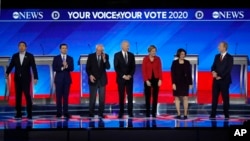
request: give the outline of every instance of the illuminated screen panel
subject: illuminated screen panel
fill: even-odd
[[[228,52],[234,55],[250,55],[249,45],[250,43],[250,9],[131,9],[127,10],[113,9],[62,9],[16,9],[6,10],[1,10],[0,21],[0,45],[2,49],[0,56],[10,56],[17,51],[17,43],[21,40],[27,41],[28,47],[28,51],[36,55],[52,55],[59,54],[59,43],[67,43],[69,47],[68,53],[74,57],[75,71],[78,72],[80,67],[77,63],[80,54],[88,54],[95,51],[95,44],[102,43],[105,47],[105,52],[109,54],[110,58],[111,67],[110,71],[114,71],[113,63],[114,55],[116,52],[121,50],[120,46],[120,42],[125,39],[130,42],[130,51],[136,54],[147,54],[147,49],[149,45],[154,44],[157,48],[157,55],[161,57],[162,63],[163,71],[169,71],[176,50],[180,47],[186,49],[188,54],[199,54],[199,62],[198,71],[210,71],[214,57],[218,52],[217,47],[219,42],[223,40],[227,41],[229,45]],[[231,93],[240,91],[237,81],[238,77],[234,72],[238,72],[237,69],[233,70],[233,78],[234,82],[231,87]],[[136,76],[135,92],[142,92],[142,86],[138,76]],[[36,88],[36,94],[45,93],[42,89],[37,87],[44,87],[39,84]],[[41,78],[47,78],[45,73],[39,73]],[[83,92],[88,91],[88,87],[84,87]]]

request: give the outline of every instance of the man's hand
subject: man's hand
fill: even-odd
[[[147,86],[149,86],[150,88],[151,84],[151,83],[148,79],[146,82]]]
[[[36,79],[34,79],[34,85],[36,85],[38,80]]]
[[[223,79],[220,77],[216,77],[216,81],[217,80]]]
[[[66,61],[64,61],[63,64],[64,69],[69,67],[68,66],[68,65]]]
[[[129,81],[131,78],[133,77],[131,75],[127,75]]]
[[[89,77],[91,82],[94,83],[96,79],[93,75],[89,75],[91,76]]]
[[[189,89],[192,89],[193,87],[193,85],[189,85]]]
[[[175,89],[176,91],[176,85],[174,84],[172,86],[174,91]]]
[[[160,79],[158,82],[158,86],[161,86],[162,85],[162,81]]]
[[[106,58],[105,53],[102,53],[102,57],[104,64],[106,62]]]
[[[214,71],[213,70],[212,74],[215,79],[217,77],[217,73]]]

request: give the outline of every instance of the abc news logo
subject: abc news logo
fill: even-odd
[[[212,13],[212,17],[215,19],[244,19],[244,11],[215,11]]]
[[[13,19],[22,19],[27,20],[38,19],[40,19],[38,20],[43,19],[44,15],[43,17],[43,12],[39,11],[37,12],[13,12],[12,17],[13,15]]]

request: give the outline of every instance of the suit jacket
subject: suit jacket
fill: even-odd
[[[135,66],[136,68],[135,62],[135,58],[134,54],[133,54],[130,52],[127,53],[128,57],[128,61],[127,65],[123,56],[122,51],[119,52],[115,53],[114,58],[114,66],[116,74],[117,82],[118,83],[123,83],[127,80],[122,79],[123,75],[131,75],[132,78],[129,80],[133,80],[133,76],[135,72]]]
[[[171,68],[171,72],[172,84],[177,84],[175,85],[182,84],[191,85],[193,84],[192,79],[191,66],[189,61],[184,59],[184,64],[181,64],[185,66],[183,67],[182,68],[180,63],[179,65],[179,60],[177,59],[172,62]],[[182,69],[184,70],[181,70]]]
[[[102,57],[101,58],[100,68],[98,65],[98,62],[96,53],[91,53],[93,54],[89,54],[88,57],[86,65],[86,72],[88,76],[92,75],[98,80],[100,80],[101,85],[103,86],[107,85],[108,81],[107,78],[106,69],[110,69],[109,57],[106,53],[105,55],[106,61],[104,64]],[[88,84],[91,85],[95,85],[96,83],[97,81],[95,81],[95,83],[92,83],[89,78],[88,80]]]
[[[9,74],[13,68],[14,67],[15,67],[14,80],[17,80],[18,77],[22,76],[22,79],[29,84],[31,81],[31,69],[29,68],[32,68],[33,75],[34,79],[38,79],[38,74],[34,57],[31,53],[26,52],[24,56],[24,57],[22,65],[21,64],[19,56],[19,53],[15,53],[12,57],[11,61],[6,71],[6,74]]]
[[[61,55],[58,55],[54,57],[52,67],[53,67],[53,71],[57,74],[55,74],[54,82],[57,83],[68,83],[68,84],[72,83],[72,80],[70,72],[72,72],[74,69],[74,62],[72,57],[68,55],[67,54],[66,61],[68,65],[68,68],[67,68],[63,70],[62,69],[63,65],[63,61]]]
[[[154,61],[152,63],[150,60],[149,56],[145,56],[142,63],[142,72],[144,81],[150,80],[152,77],[152,72],[154,72],[154,77],[160,79],[158,80],[162,80],[162,68],[161,59],[157,56],[154,57]]]
[[[232,83],[231,75],[231,71],[233,66],[233,58],[230,54],[226,53],[226,55],[224,57],[222,61],[220,61],[220,55],[222,54],[217,54],[214,59],[214,61],[211,68],[211,71],[215,71],[219,77],[220,76],[222,78],[221,80],[227,83]]]

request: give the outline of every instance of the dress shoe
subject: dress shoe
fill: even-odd
[[[94,117],[94,114],[89,114],[89,117],[92,118]]]
[[[130,119],[131,118],[135,116],[133,114],[129,114]]]
[[[98,118],[104,118],[106,117],[102,114],[98,116],[100,117]]]
[[[184,117],[184,121],[185,120],[188,118],[186,114]]]
[[[176,119],[181,119],[181,117],[182,116],[178,115],[177,114]]]
[[[155,118],[156,118],[156,114],[152,114],[152,117]]]
[[[211,115],[210,114],[209,119],[215,119],[216,118],[215,115]]]
[[[57,118],[61,118],[62,116],[62,114],[57,114],[56,116]]]
[[[28,115],[27,118],[28,119],[32,120],[30,119],[32,119],[32,115]]]
[[[123,117],[123,114],[119,114],[118,117],[120,119],[124,118]]]
[[[22,115],[15,115],[14,118],[17,119],[21,119],[22,117]]]
[[[68,118],[67,119],[71,118],[71,115],[67,114],[64,114],[64,118]]]
[[[225,115],[225,119],[228,120],[229,119],[229,115]]]

